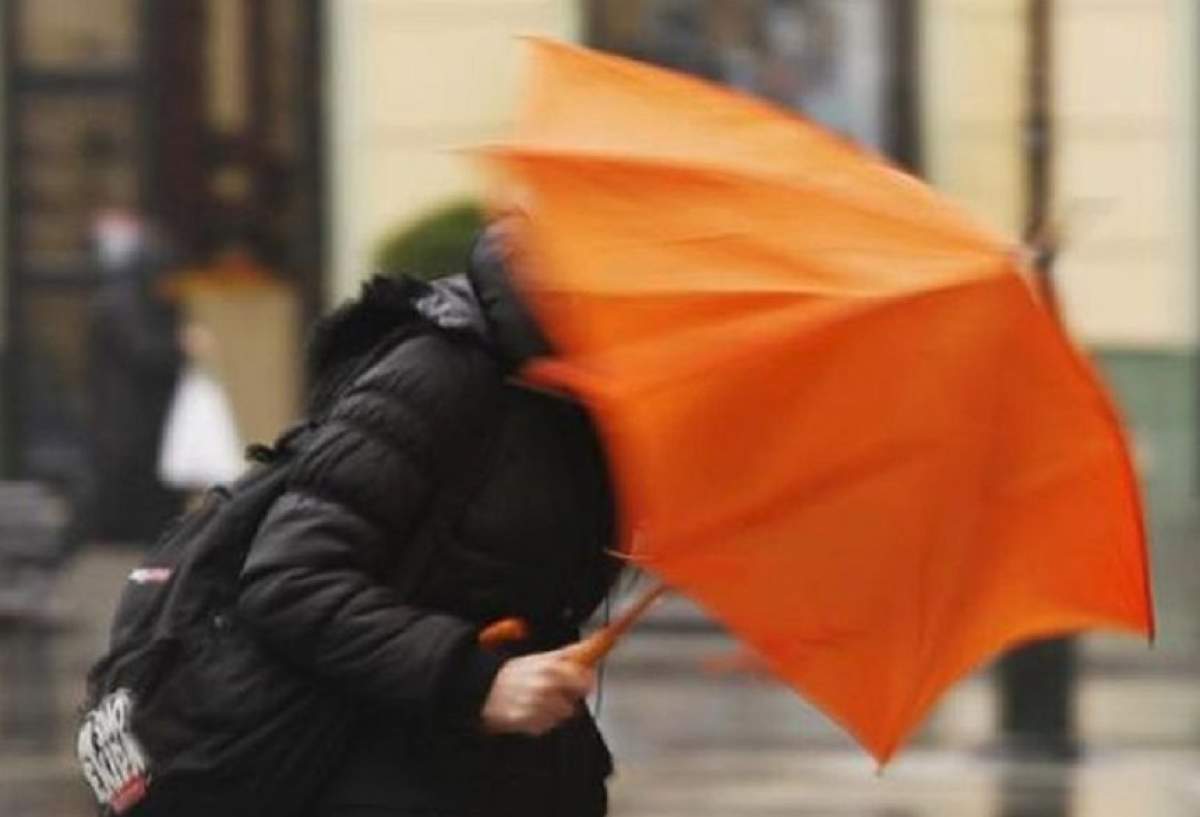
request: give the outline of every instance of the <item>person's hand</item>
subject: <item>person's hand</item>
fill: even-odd
[[[595,682],[594,673],[569,658],[565,649],[515,658],[505,663],[496,677],[481,712],[483,728],[490,733],[517,733],[535,736],[543,735],[570,718],[575,712],[579,702],[590,692]]]

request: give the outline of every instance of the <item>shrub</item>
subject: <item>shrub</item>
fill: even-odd
[[[377,248],[374,260],[378,271],[386,273],[404,273],[420,279],[428,280],[464,271],[472,242],[483,226],[485,218],[483,208],[473,200],[462,200],[442,206],[386,235]]]

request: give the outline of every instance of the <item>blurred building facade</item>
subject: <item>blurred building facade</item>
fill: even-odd
[[[479,192],[470,164],[452,149],[501,134],[520,79],[520,54],[513,33],[544,33],[680,68],[796,108],[906,165],[1015,240],[1035,229],[1056,233],[1060,250],[1054,272],[1063,318],[1072,335],[1094,352],[1129,421],[1149,500],[1152,538],[1165,552],[1188,537],[1198,455],[1196,366],[1200,267],[1196,239],[1200,190],[1196,148],[1200,95],[1200,11],[1192,0],[507,0],[404,3],[367,0],[340,5],[330,21],[332,281],[328,291],[346,295],[367,265],[373,243],[386,228],[453,196]],[[1182,597],[1200,588],[1200,574],[1167,558],[1157,560],[1162,595]],[[1168,603],[1163,631],[1200,644],[1200,624]]]
[[[99,215],[115,209],[152,220],[172,244],[175,271],[212,269],[235,258],[242,269],[256,269],[303,313],[315,314],[323,303],[325,211],[320,89],[323,66],[321,4],[315,0],[182,0],[166,3],[149,0],[4,0],[0,7],[3,38],[5,238],[1,266],[5,297],[4,455],[8,473],[74,484],[87,469],[89,304],[105,279],[95,253],[94,232]],[[258,373],[263,385],[286,389],[294,378],[272,376],[293,362],[281,359]],[[287,354],[294,357],[296,321],[276,307],[274,322],[290,320]],[[285,410],[275,410],[276,420],[293,412],[294,394]]]
[[[88,265],[89,219],[103,206],[136,206],[162,220],[191,261],[203,265],[228,246],[246,247],[296,295],[308,317],[354,290],[380,237],[389,229],[459,195],[479,192],[470,161],[456,150],[501,135],[519,87],[521,57],[515,34],[538,33],[575,40],[694,72],[794,107],[912,168],[1009,234],[1023,233],[1031,209],[1029,174],[1037,143],[1031,136],[1031,0],[260,0],[3,0],[5,243],[1,258],[5,327],[5,453],[13,471],[54,453],[25,450],[64,433],[79,414],[83,310],[97,274]],[[1197,343],[1196,151],[1198,11],[1192,0],[1051,0],[1048,99],[1053,125],[1048,150],[1048,211],[1061,223],[1063,251],[1056,269],[1066,321],[1083,341],[1113,357],[1117,377],[1170,379],[1191,365]],[[1191,395],[1146,410],[1149,420],[1195,436]]]
[[[474,169],[461,149],[499,138],[517,100],[521,63],[520,34],[542,34],[574,41],[581,35],[579,8],[573,0],[473,0],[450,2],[435,0],[354,0],[326,3],[329,65],[328,82],[331,259],[331,292],[344,297],[354,291],[384,233],[453,198],[478,192]]]
[[[1050,4],[1049,102],[1053,120],[1051,138],[1051,209],[1061,224],[1062,253],[1057,269],[1066,320],[1079,337],[1093,345],[1127,349],[1189,351],[1196,341],[1196,253],[1194,238],[1197,211],[1195,138],[1197,33],[1195,3],[1170,0],[1058,0]],[[994,0],[933,0],[928,6],[923,54],[927,173],[933,182],[1011,232],[1020,231],[1027,209],[1025,180],[1027,158],[1028,72],[1032,69],[1029,4]]]
[[[367,1],[343,4],[331,17],[332,177],[337,290],[345,291],[380,230],[437,200],[475,188],[469,164],[452,151],[500,133],[519,78],[519,53],[513,33],[547,33],[688,70],[796,108],[913,168],[965,205],[1014,237],[1023,233],[1028,212],[1031,2],[1007,0],[723,0],[525,0],[399,4]],[[1090,345],[1189,352],[1196,343],[1196,156],[1196,6],[1188,0],[1053,0],[1050,4],[1051,209],[1061,226],[1063,252],[1057,271],[1069,325]]]

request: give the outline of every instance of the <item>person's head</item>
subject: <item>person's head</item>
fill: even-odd
[[[549,354],[551,347],[541,328],[512,278],[517,257],[514,247],[514,231],[520,228],[519,216],[509,216],[492,223],[481,232],[471,252],[467,275],[485,316],[494,340],[511,365],[518,366],[531,358]]]
[[[99,212],[93,221],[91,238],[96,261],[104,272],[112,274],[118,274],[126,270],[134,264],[146,241],[146,224],[136,212],[120,208],[111,208]]]
[[[114,280],[132,282],[147,288],[161,275],[176,265],[177,259],[175,249],[160,229],[134,211],[119,209],[101,211],[93,223],[92,239],[96,262],[107,276]]]

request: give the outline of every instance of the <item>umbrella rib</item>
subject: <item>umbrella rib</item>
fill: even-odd
[[[884,209],[853,195],[849,187],[841,188],[788,177],[774,176],[745,169],[732,169],[713,164],[701,164],[666,156],[647,156],[639,155],[617,156],[601,150],[571,149],[548,146],[524,146],[517,144],[499,144],[480,148],[476,152],[486,158],[503,163],[541,161],[570,165],[600,164],[636,171],[667,169],[720,183],[749,182],[763,186],[824,195],[855,211],[875,218],[916,228],[917,232],[932,236],[951,244],[999,256],[1015,253],[1017,247],[991,234],[956,208],[944,206],[937,208],[943,212],[950,212],[964,224],[961,230],[955,230],[938,226],[904,211]],[[937,206],[938,202],[926,200],[926,204]]]
[[[884,310],[894,310],[954,289],[963,289],[979,285],[978,280],[949,284],[933,289],[863,296],[853,298],[817,296],[827,303],[830,308],[811,318],[803,325],[797,323],[795,309],[804,305],[799,299],[783,302],[766,311],[759,311],[750,315],[761,330],[741,344],[726,344],[719,347],[705,347],[718,350],[704,356],[692,355],[686,366],[677,365],[657,370],[654,378],[644,375],[636,381],[624,380],[627,387],[635,383],[637,392],[646,393],[666,387],[681,388],[696,378],[702,378],[716,366],[736,366],[740,360],[755,357],[764,348],[780,342],[781,335],[796,339],[811,335],[818,324],[825,327],[835,323],[872,321]],[[573,356],[576,363],[590,369],[596,360],[602,360],[615,352],[626,355],[638,348],[654,350],[660,343],[652,336],[601,351]],[[682,338],[700,339],[713,330],[700,327],[674,337],[677,342]],[[724,325],[725,330],[740,322],[741,318],[730,318]],[[796,292],[782,291],[776,294],[795,297]],[[770,318],[768,325],[761,322],[766,318]]]

